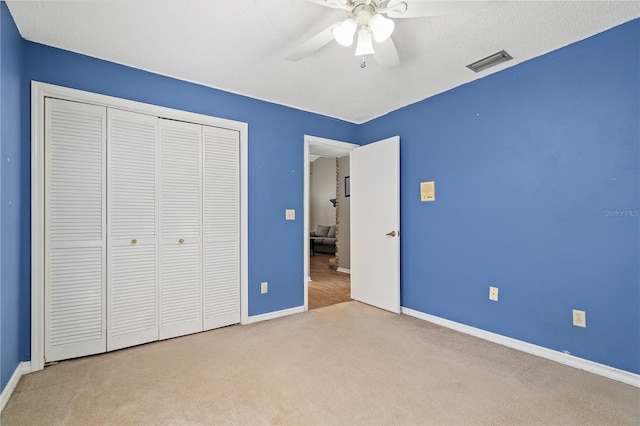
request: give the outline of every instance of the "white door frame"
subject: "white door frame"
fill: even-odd
[[[319,137],[308,135],[304,135],[304,236],[303,244],[304,250],[304,273],[303,277],[304,287],[304,311],[308,311],[308,287],[310,268],[309,261],[310,249],[309,244],[310,222],[310,181],[309,177],[310,167],[310,143],[351,151],[360,145],[351,143]]]
[[[151,115],[210,126],[230,129],[238,131],[240,136],[240,313],[240,324],[248,324],[248,195],[248,123],[225,119],[132,101],[39,82],[32,80],[31,85],[31,364],[31,372],[44,369],[44,228],[45,209],[44,202],[45,179],[44,169],[44,105],[46,97],[53,97],[66,100],[99,105]]]

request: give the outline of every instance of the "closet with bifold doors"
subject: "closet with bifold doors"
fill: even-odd
[[[47,98],[45,102],[45,280],[44,345],[46,362],[88,355],[197,332],[240,322],[240,240],[239,131],[179,121],[97,105]]]

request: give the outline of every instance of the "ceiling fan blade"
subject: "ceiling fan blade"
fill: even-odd
[[[383,42],[375,44],[375,52],[373,55],[378,64],[383,68],[391,68],[399,64],[399,58],[397,50],[395,45],[391,38],[389,38]]]
[[[349,8],[347,5],[345,0],[308,0],[314,3],[333,8],[348,10]]]
[[[331,42],[334,38],[332,30],[341,23],[336,23],[325,29],[294,49],[286,58],[291,61],[297,61],[313,53]]]
[[[434,16],[448,15],[482,8],[488,4],[490,0],[464,0],[458,1],[434,0],[391,0],[387,5],[388,10],[387,15],[391,18],[410,18]],[[406,10],[404,10],[402,3],[406,3]]]

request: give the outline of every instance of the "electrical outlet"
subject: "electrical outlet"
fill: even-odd
[[[295,209],[286,209],[285,212],[285,219],[288,220],[295,220]]]
[[[498,295],[499,289],[496,287],[494,287],[490,286],[489,293],[489,299],[493,301],[498,301]]]
[[[261,293],[263,294],[268,293],[268,282],[261,282]]]
[[[586,313],[585,311],[577,310],[573,309],[573,325],[579,327],[586,328]]]

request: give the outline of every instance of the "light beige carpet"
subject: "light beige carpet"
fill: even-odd
[[[172,425],[195,424],[586,424],[640,424],[640,389],[459,333],[406,316],[398,316],[355,302],[348,302],[301,314],[246,326],[235,326],[96,356],[62,362],[23,377],[2,414],[2,425],[38,424],[115,424]]]

